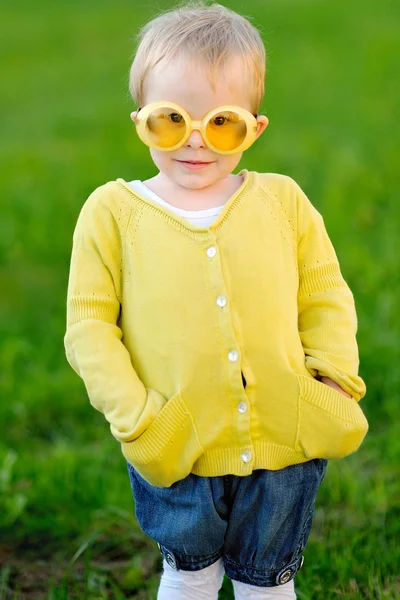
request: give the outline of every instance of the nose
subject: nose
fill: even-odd
[[[185,144],[186,147],[196,148],[202,148],[206,147],[206,145],[199,130],[194,129],[191,133],[188,139]]]

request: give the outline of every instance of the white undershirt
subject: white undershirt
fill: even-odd
[[[224,205],[201,210],[186,210],[172,206],[151,190],[140,180],[132,180],[134,181],[127,182],[130,187],[138,192],[145,197],[150,199],[167,208],[186,219],[193,224],[203,227],[208,227],[215,219],[222,209]]]

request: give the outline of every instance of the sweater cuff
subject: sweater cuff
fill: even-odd
[[[362,378],[356,374],[352,373],[347,373],[339,369],[332,364],[310,356],[306,356],[305,363],[306,367],[318,381],[323,376],[328,377],[338,384],[342,389],[352,395],[352,396],[356,401],[360,401],[366,394],[366,385]]]

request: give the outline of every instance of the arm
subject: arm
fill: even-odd
[[[133,368],[130,355],[122,342],[123,333],[117,324],[121,306],[121,276],[122,256],[120,232],[118,225],[104,198],[104,193],[100,187],[88,199],[81,210],[74,233],[67,296],[67,328],[64,341],[67,360],[76,373],[83,379],[90,401],[94,408],[103,413],[109,423],[112,435],[119,441],[133,441],[149,426],[166,402],[161,394],[144,386]]]
[[[298,328],[305,355],[305,365],[312,375],[321,377],[321,381],[359,401],[366,393],[365,382],[358,376],[359,358],[356,338],[357,322],[354,298],[342,275],[336,254],[325,227],[323,218],[296,183],[297,207],[297,237],[299,280],[298,303]]]

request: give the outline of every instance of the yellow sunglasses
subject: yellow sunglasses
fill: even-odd
[[[194,129],[200,131],[205,143],[212,151],[222,154],[232,154],[242,152],[250,147],[257,138],[257,116],[238,106],[224,105],[211,110],[205,115],[201,121],[191,119],[187,111],[174,102],[155,102],[138,109],[138,112],[134,120],[137,133],[142,142],[152,148],[163,151],[173,151],[181,147],[188,139]]]

